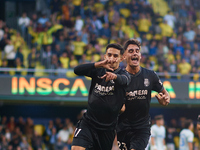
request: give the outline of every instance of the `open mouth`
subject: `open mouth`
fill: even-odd
[[[138,61],[139,60],[138,57],[134,57],[130,59],[133,61]]]

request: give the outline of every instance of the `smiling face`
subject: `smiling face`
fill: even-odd
[[[134,68],[140,67],[139,64],[140,66],[140,61],[141,57],[140,48],[135,44],[129,44],[126,50],[125,49],[124,58],[126,59],[127,63],[127,67]]]
[[[120,50],[119,50],[115,48],[112,47],[108,48],[105,55],[104,54],[104,59],[110,60],[111,61],[110,66],[112,68],[115,70],[119,67],[119,63],[121,62],[123,58],[120,53]]]

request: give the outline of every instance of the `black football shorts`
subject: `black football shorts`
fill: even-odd
[[[141,150],[145,150],[146,147],[149,141],[150,135],[151,135],[150,132],[150,128],[144,128],[142,129],[132,129],[121,131],[117,133],[117,137],[118,145],[120,150],[128,150],[132,149]]]
[[[86,148],[86,150],[111,150],[112,148],[112,147],[116,132],[115,130],[99,130],[95,129],[90,126],[83,120],[80,120],[78,124],[74,134],[72,145],[73,146],[80,146]]]

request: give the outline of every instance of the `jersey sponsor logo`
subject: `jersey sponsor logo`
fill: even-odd
[[[150,83],[149,79],[145,78],[144,80],[144,84],[147,88],[150,84]]]
[[[104,95],[113,95],[114,93],[113,94],[114,90],[114,86],[105,86],[99,85],[97,82],[95,86],[94,92],[103,96]]]
[[[141,99],[145,99],[148,97],[146,97],[148,93],[148,90],[134,90],[136,91],[132,91],[126,92],[127,101],[128,100]]]

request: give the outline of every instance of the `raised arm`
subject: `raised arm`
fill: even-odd
[[[74,73],[77,75],[79,75],[86,76],[84,75],[89,76],[92,74],[92,70],[96,69],[95,68],[94,63],[90,63],[86,64],[83,64],[79,65],[74,68]]]
[[[128,74],[128,73],[121,74],[117,74],[110,72],[106,72],[106,74],[100,78],[103,78],[101,79],[105,78],[106,80],[106,82],[112,80],[113,80],[119,84],[122,85],[128,85],[130,83],[131,79],[129,75]]]
[[[105,68],[105,69],[113,71],[113,69],[109,67],[109,65],[110,61],[108,60],[104,60],[99,62],[94,63],[90,63],[78,65],[78,66],[74,68],[74,73],[77,75],[88,76],[92,76],[95,70],[95,68]]]

